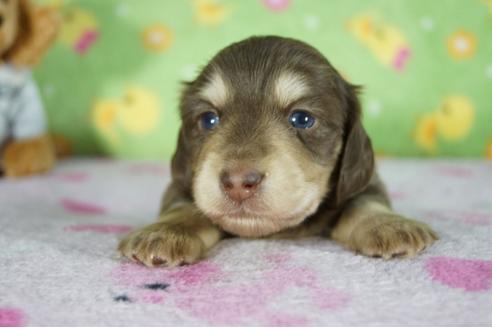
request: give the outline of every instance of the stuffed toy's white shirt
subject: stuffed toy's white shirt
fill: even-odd
[[[9,137],[15,140],[33,138],[42,135],[46,130],[46,123],[45,116],[37,87],[33,80],[29,70],[16,68],[8,64],[0,65],[0,147]]]

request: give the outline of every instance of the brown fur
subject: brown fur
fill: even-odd
[[[361,123],[361,113],[357,93],[358,88],[346,82],[322,55],[313,48],[299,41],[277,37],[254,37],[232,45],[219,52],[203,70],[196,80],[186,85],[181,101],[182,126],[179,134],[178,145],[172,163],[173,181],[165,195],[159,222],[134,232],[125,238],[120,245],[121,254],[150,266],[193,262],[199,259],[226,234],[247,237],[293,238],[317,235],[330,236],[348,248],[366,255],[385,257],[413,255],[433,242],[438,236],[424,224],[401,217],[390,210],[388,197],[375,171],[374,156],[370,140]],[[245,168],[252,169],[262,173],[263,178],[260,186],[251,197],[238,204],[231,200],[220,185],[221,172]],[[313,128],[302,130],[293,128],[288,122],[289,113],[297,109],[307,110],[317,119]],[[217,113],[221,123],[211,131],[201,128],[199,122],[200,114],[210,111]],[[288,89],[288,94],[282,94],[282,88]]]
[[[10,36],[3,35],[3,38],[14,41],[0,47],[3,50],[2,59],[10,63],[20,67],[31,67],[37,64],[40,60],[42,56],[51,45],[56,37],[62,20],[54,8],[46,7],[35,7],[30,0],[9,0],[7,3],[9,17],[5,16],[4,20],[10,23],[12,27],[7,30],[2,29],[1,34],[8,34]],[[11,35],[15,35],[14,39]]]
[[[30,175],[38,173],[43,173],[49,170],[53,167],[55,160],[55,153],[51,139],[47,134],[36,138],[13,142],[7,144],[3,156],[3,166],[5,175],[9,177],[17,177]]]

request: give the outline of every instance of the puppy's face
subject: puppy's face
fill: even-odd
[[[330,181],[342,153],[347,123],[350,118],[349,103],[355,99],[352,88],[338,74],[320,53],[303,43],[293,40],[274,37],[250,38],[230,46],[219,53],[204,69],[197,79],[189,84],[183,95],[181,106],[183,124],[177,151],[173,161],[174,178],[192,186],[190,192],[198,207],[214,222],[227,231],[240,236],[253,237],[268,235],[298,224],[315,212],[320,204],[332,189]]]

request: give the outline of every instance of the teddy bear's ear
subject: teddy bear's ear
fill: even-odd
[[[56,9],[47,7],[37,8],[32,4],[30,0],[18,0],[18,31],[16,39],[13,45],[5,55],[5,59],[10,63],[16,66],[29,67],[36,65],[46,51],[56,38],[61,22],[60,17]]]

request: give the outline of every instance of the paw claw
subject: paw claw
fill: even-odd
[[[153,257],[152,260],[152,265],[155,266],[159,266],[166,265],[167,263],[167,261],[162,259],[159,257]]]
[[[385,259],[396,258],[409,258],[424,250],[438,239],[438,235],[425,224],[417,221],[410,220],[396,215],[389,214],[381,217],[377,217],[355,229],[352,234],[348,247],[364,255],[372,257],[381,257]]]
[[[125,256],[132,259],[138,263],[151,267],[165,266],[170,267],[192,263],[200,259],[205,251],[205,247],[202,240],[192,232],[183,227],[175,226],[169,226],[163,223],[156,223],[149,226],[131,233],[121,241],[119,248],[120,252]]]
[[[393,253],[391,257],[394,258],[398,258],[405,257],[407,254],[408,253],[404,251],[402,252]]]

